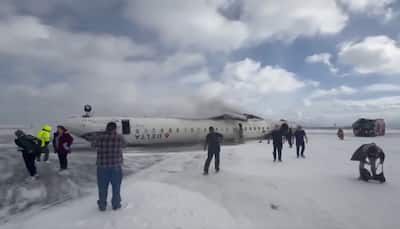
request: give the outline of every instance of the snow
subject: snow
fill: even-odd
[[[9,143],[13,141],[12,133],[2,132],[0,132],[0,138],[4,143],[0,143],[0,225],[5,222],[14,218],[22,214],[31,214],[63,203],[78,198],[86,196],[92,193],[96,182],[96,165],[95,167],[96,155],[92,149],[88,148],[86,143],[79,141],[74,146],[73,152],[69,157],[69,164],[70,170],[62,173],[58,172],[59,166],[56,154],[50,153],[50,163],[41,162],[36,164],[39,176],[39,180],[33,182],[29,177],[24,165],[21,154],[17,150],[16,145]],[[125,158],[124,173],[127,175],[132,174],[151,166],[156,163],[162,160],[165,156],[156,154],[131,154],[129,149]]]
[[[339,141],[333,133],[309,133],[310,142],[306,147],[306,159],[296,159],[295,149],[289,149],[285,144],[283,155],[283,163],[272,163],[271,146],[266,143],[250,142],[244,145],[222,146],[221,173],[206,176],[201,175],[205,152],[197,150],[167,154],[166,159],[150,167],[143,168],[133,175],[124,178],[122,190],[123,208],[118,211],[99,212],[96,207],[96,191],[92,190],[91,194],[81,198],[65,202],[57,206],[37,211],[33,214],[14,218],[9,222],[0,226],[3,229],[13,229],[37,227],[42,229],[53,228],[105,228],[158,228],[162,229],[195,228],[290,228],[307,229],[330,228],[397,229],[400,223],[397,213],[400,208],[400,200],[398,196],[400,192],[400,154],[397,144],[400,134],[390,134],[384,137],[370,138],[356,138],[346,134],[344,141]],[[386,151],[385,174],[388,182],[384,184],[368,183],[358,180],[358,164],[349,160],[351,155],[360,144],[375,142]]]

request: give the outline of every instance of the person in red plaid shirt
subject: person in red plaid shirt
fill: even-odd
[[[107,206],[107,201],[108,187],[111,182],[112,188],[112,199],[111,201],[113,210],[117,210],[121,208],[121,202],[120,189],[122,181],[122,170],[123,156],[122,150],[125,146],[125,141],[122,135],[116,133],[117,126],[115,122],[109,122],[104,133],[99,134],[96,138],[94,142],[94,146],[97,151],[97,178],[99,195],[99,199],[97,202],[100,211],[105,211]]]

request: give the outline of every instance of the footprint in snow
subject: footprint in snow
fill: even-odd
[[[273,210],[279,210],[279,206],[275,204],[270,204],[270,208]]]

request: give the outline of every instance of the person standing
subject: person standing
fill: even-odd
[[[35,164],[35,159],[40,150],[40,140],[31,135],[27,135],[21,130],[17,130],[15,133],[16,138],[15,140],[15,144],[19,147],[20,147],[19,151],[21,151],[26,168],[28,171],[30,175],[32,180],[34,180],[38,178],[37,170]]]
[[[97,203],[100,211],[105,211],[107,206],[108,187],[111,182],[112,189],[112,199],[111,201],[113,210],[117,210],[121,208],[121,202],[120,189],[122,181],[123,174],[122,172],[123,156],[122,148],[124,148],[126,144],[124,139],[122,135],[116,133],[117,127],[116,122],[109,122],[106,127],[106,131],[98,135],[95,139],[93,145],[97,151],[97,173],[98,193],[99,197]]]
[[[208,175],[209,167],[212,159],[214,156],[215,167],[215,171],[219,173],[220,167],[220,144],[223,138],[223,135],[219,133],[214,131],[214,127],[210,126],[212,127],[209,127],[209,132],[206,137],[204,148],[205,151],[208,150],[207,158],[205,162],[203,173],[203,175]]]
[[[278,155],[278,157],[279,162],[282,162],[282,155],[283,139],[283,135],[282,131],[279,126],[280,125],[275,125],[274,129],[270,134],[270,139],[269,137],[268,140],[268,145],[271,137],[272,138],[273,144],[273,156],[274,160],[273,160],[275,163]]]
[[[298,159],[300,155],[303,158],[305,158],[304,154],[305,148],[305,143],[308,143],[308,139],[306,134],[302,127],[299,125],[296,130],[294,134],[296,141],[296,149],[297,157]]]
[[[44,156],[43,161],[47,162],[49,158],[49,150],[48,146],[50,142],[51,138],[51,134],[52,128],[50,125],[44,125],[41,130],[37,133],[37,137],[41,142],[40,151],[37,155],[37,161],[41,161],[41,155],[44,154]]]
[[[68,158],[67,160],[68,154],[72,153],[71,152],[71,146],[73,142],[73,138],[65,127],[60,125],[61,126],[57,126],[57,131],[54,135],[53,141],[53,145],[55,152],[58,155],[60,167],[60,173],[68,168]]]
[[[344,140],[344,132],[342,128],[339,128],[337,132],[337,135],[340,140]]]

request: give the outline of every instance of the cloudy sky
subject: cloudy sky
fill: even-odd
[[[27,123],[48,120],[60,120],[74,114],[80,114],[85,103],[93,104],[96,115],[132,115],[205,116],[223,111],[243,110],[272,118],[284,118],[316,124],[348,124],[358,117],[383,117],[393,124],[400,124],[400,1],[396,0],[209,0],[95,0],[91,1],[73,0],[0,0],[0,124]]]

